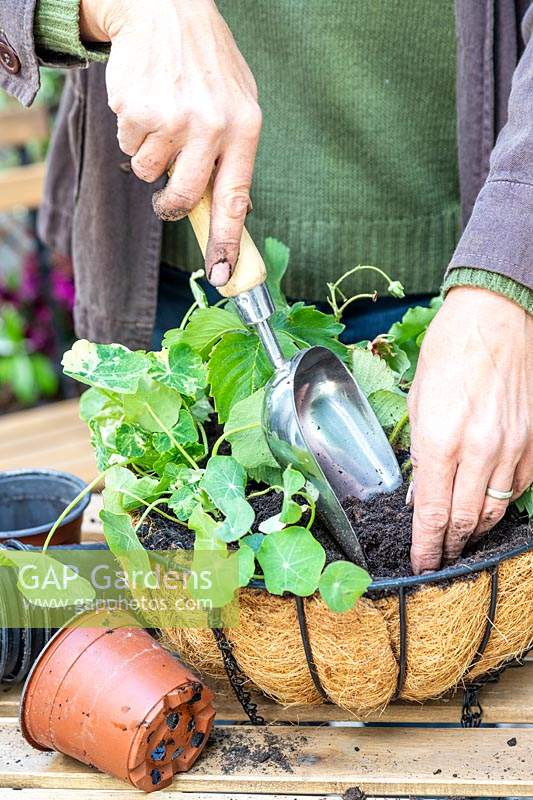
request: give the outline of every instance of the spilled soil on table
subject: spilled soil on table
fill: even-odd
[[[211,748],[215,749],[223,774],[230,774],[237,772],[245,765],[247,769],[261,770],[288,773],[294,773],[293,765],[302,763],[301,749],[308,741],[306,736],[302,734],[289,738],[285,737],[281,742],[280,737],[266,730],[261,742],[254,742],[246,732],[241,733],[234,729],[230,733],[220,728],[214,728],[209,742],[206,748],[206,752]]]

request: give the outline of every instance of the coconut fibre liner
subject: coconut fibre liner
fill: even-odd
[[[504,552],[529,541],[531,533],[527,525],[511,511],[501,523],[460,560],[471,565],[473,579],[450,579],[418,587],[405,598],[406,639],[405,670],[400,683],[400,610],[398,594],[369,593],[351,610],[341,614],[330,611],[317,594],[303,600],[308,636],[316,672],[326,698],[362,718],[383,708],[395,697],[417,701],[437,697],[464,682],[472,680],[522,654],[533,644],[533,553],[529,551],[507,560]],[[261,589],[242,589],[239,598],[239,625],[224,630],[239,665],[252,684],[283,705],[320,704],[326,700],[314,683],[304,649],[294,597],[276,597]],[[401,577],[411,575],[409,556],[412,510],[404,504],[404,488],[368,504],[350,503],[346,507],[364,547],[372,574],[382,577]],[[217,645],[210,629],[168,628],[161,632],[166,643],[201,673],[221,678],[225,673]],[[193,537],[186,528],[152,517],[140,532],[146,548],[191,547]],[[481,656],[478,651],[486,633],[494,579],[489,571],[475,566],[491,555],[503,555],[497,570],[497,601],[489,639]],[[258,523],[279,510],[279,495],[254,498]],[[312,531],[325,548],[328,562],[343,557],[326,530],[316,524]]]

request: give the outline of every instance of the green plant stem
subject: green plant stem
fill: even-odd
[[[149,473],[143,470],[138,464],[132,463],[129,465],[139,476],[146,477],[151,477],[155,474],[153,473]]]
[[[409,414],[407,410],[398,421],[394,427],[389,437],[389,442],[392,447],[397,441],[403,429],[409,420]]]
[[[166,498],[162,498],[160,497],[147,506],[147,507],[141,516],[134,529],[135,533],[137,533],[141,526],[144,522],[146,518],[153,510],[157,510],[157,506],[162,503],[166,501]]]
[[[200,307],[198,302],[196,300],[190,307],[184,316],[180,324],[179,331],[184,329],[190,317],[195,310]]]
[[[335,283],[328,283],[328,287],[330,292],[330,296],[327,301],[331,308],[337,321],[340,321],[345,310],[351,303],[363,298],[372,299],[376,297],[375,293],[364,293],[356,295],[348,299],[340,288],[343,281],[360,271],[365,270],[375,272],[385,279],[389,286],[392,281],[389,275],[381,269],[372,265],[358,265],[344,274]],[[345,302],[339,307],[337,303],[337,292]]]
[[[178,518],[171,515],[170,515],[158,508],[154,508],[155,513],[172,522],[178,524],[183,524],[177,519]],[[169,499],[167,498],[158,498],[165,501]],[[145,504],[146,506],[146,501]]]
[[[248,425],[236,428],[227,432],[225,432],[217,439],[212,448],[211,455],[214,456],[218,454],[218,451],[223,442],[228,439],[228,437],[233,435],[255,429],[261,427],[260,423],[250,423]]]
[[[201,422],[197,421],[196,420],[196,424],[200,432],[203,448],[204,446],[204,453],[202,458],[206,458],[209,453],[209,447],[207,437],[204,426]]]
[[[385,278],[390,285],[391,279],[389,275],[381,269],[375,266],[371,265],[358,265],[342,275],[336,282],[332,284],[333,290],[336,291],[343,281],[360,271],[366,270],[375,272]]]
[[[263,490],[258,490],[251,493],[247,496],[247,499],[251,499],[257,497],[263,496],[271,492],[271,491],[275,491],[279,493],[283,493],[283,487],[276,485],[272,485],[274,486],[270,486]]]
[[[402,465],[401,470],[402,475],[406,475],[409,471],[410,470],[412,470],[412,461],[413,460],[409,459]]]
[[[163,423],[148,403],[144,403],[146,408],[157,423],[167,435],[172,443],[189,464],[191,466],[195,469],[199,469],[199,465],[187,452],[183,446],[179,443],[177,441],[170,430]]]
[[[116,398],[109,390],[97,387],[96,387],[98,392],[99,392],[105,396],[112,402],[116,404],[117,402]]]
[[[147,507],[151,505],[144,499],[133,493],[128,491],[122,488],[121,493],[126,496],[132,498],[136,500],[143,505]],[[179,520],[175,517],[172,516],[161,510],[156,508],[154,509],[157,513],[163,517],[168,520],[179,524]],[[158,499],[159,500],[165,501],[169,499],[160,496]]]
[[[45,553],[54,535],[62,523],[68,515],[87,494],[91,493],[94,488],[103,480],[106,474],[111,467],[108,468],[102,472],[78,494],[76,498],[68,505],[55,522],[47,536],[43,545],[42,552]]]
[[[353,296],[345,301],[338,310],[338,314],[339,320],[342,316],[349,305],[356,301],[363,299],[369,299],[373,300],[376,299],[376,293],[362,293]]]
[[[309,509],[310,513],[310,517],[308,523],[306,527],[310,531],[314,523],[316,514],[316,504],[307,494],[299,493],[298,497],[299,496],[304,498],[307,502]]]

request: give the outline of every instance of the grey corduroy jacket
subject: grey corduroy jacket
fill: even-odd
[[[77,289],[75,316],[78,335],[102,342],[118,340],[132,347],[148,347],[155,317],[162,225],[151,211],[151,196],[156,186],[143,183],[127,170],[116,137],[116,119],[107,106],[104,65],[93,64],[89,70],[72,70],[64,95],[50,155],[46,192],[40,215],[40,234],[51,247],[73,255]],[[533,0],[455,0],[458,43],[457,100],[461,197],[465,229],[449,267],[470,266],[503,274],[533,289]],[[67,58],[55,61],[34,49],[33,24],[36,0],[0,0],[0,86],[29,106],[39,87],[39,63],[73,67]]]

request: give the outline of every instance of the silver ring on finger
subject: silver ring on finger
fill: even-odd
[[[495,489],[491,487],[487,487],[486,495],[494,499],[499,500],[508,500],[512,497],[513,493],[512,489],[508,491],[502,491]]]

